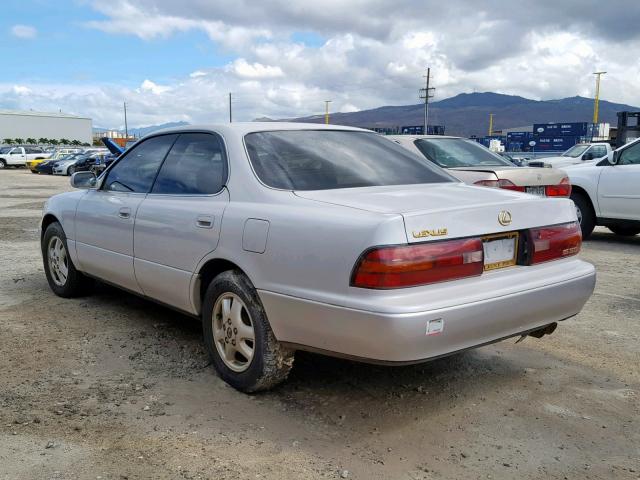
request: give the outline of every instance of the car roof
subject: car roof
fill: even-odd
[[[238,135],[244,135],[249,133],[269,131],[296,130],[333,130],[348,131],[371,132],[370,130],[354,127],[328,124],[293,122],[235,122],[231,123],[192,125],[173,127],[155,131],[147,136],[154,136],[159,134],[176,133],[192,131],[211,131],[223,134],[228,133]]]

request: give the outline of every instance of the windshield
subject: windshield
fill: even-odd
[[[575,146],[571,148],[562,154],[561,156],[568,157],[576,158],[582,155],[589,147],[589,145],[575,145]]]
[[[467,140],[454,138],[432,139],[423,138],[415,141],[416,146],[424,156],[438,165],[445,168],[489,166],[514,166],[512,163],[502,158],[476,142]]]
[[[245,142],[253,168],[261,181],[271,187],[290,190],[320,190],[374,186],[421,184],[456,181],[448,174],[394,143],[374,133],[351,131],[327,130],[291,130],[252,133],[245,136]]]

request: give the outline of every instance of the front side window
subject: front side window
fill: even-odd
[[[184,195],[203,194],[214,194],[220,191],[224,185],[227,177],[227,165],[222,142],[218,135],[203,133],[182,133],[171,149],[159,172],[151,193]]]
[[[618,163],[621,165],[640,165],[640,141],[634,145],[623,150],[620,156]]]
[[[593,159],[597,159],[603,157],[607,155],[607,152],[606,147],[599,145],[598,146],[594,146],[588,151],[590,152]]]
[[[139,144],[118,161],[108,173],[104,183],[104,190],[125,192],[148,193],[159,168],[167,153],[177,138],[176,134],[152,137]]]
[[[424,156],[438,165],[445,168],[490,166],[514,166],[513,164],[475,142],[462,139],[452,138],[445,138],[443,139],[419,139],[414,142],[416,146]]]
[[[245,136],[245,143],[251,163],[258,178],[267,186],[290,190],[319,190],[390,185],[405,185],[450,182],[456,181],[444,171],[393,142],[374,133],[351,131],[327,130],[287,130],[250,133]]]

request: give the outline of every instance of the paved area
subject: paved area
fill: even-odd
[[[366,365],[301,353],[288,382],[276,391],[249,396],[234,391],[216,377],[203,348],[199,322],[113,288],[100,285],[91,297],[66,301],[53,295],[46,284],[39,251],[38,228],[41,206],[48,196],[69,189],[68,178],[34,175],[25,170],[0,170],[0,479],[221,479],[292,478],[415,479],[465,478],[640,479],[640,237],[620,238],[601,228],[584,244],[582,257],[598,266],[597,291],[579,316],[560,325],[552,336],[514,344],[514,339],[422,365],[392,368]]]

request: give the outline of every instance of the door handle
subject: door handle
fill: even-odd
[[[214,217],[209,215],[199,215],[196,219],[196,226],[199,228],[211,229],[213,227],[214,221]]]
[[[123,207],[119,209],[118,216],[121,218],[126,219],[130,218],[131,212],[130,208],[126,207]]]

